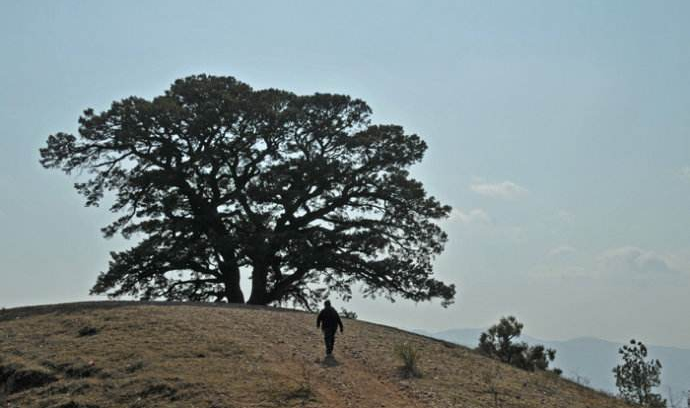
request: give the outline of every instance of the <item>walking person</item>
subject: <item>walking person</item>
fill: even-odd
[[[326,300],[324,309],[320,311],[316,321],[317,328],[321,328],[324,334],[324,338],[326,349],[326,356],[330,356],[332,355],[335,339],[335,335],[338,327],[340,328],[340,332],[343,333],[343,324],[336,310],[331,305],[330,301]]]

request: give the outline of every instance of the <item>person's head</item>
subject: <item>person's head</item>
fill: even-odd
[[[327,299],[324,303],[325,307],[331,307],[331,302],[328,300]]]

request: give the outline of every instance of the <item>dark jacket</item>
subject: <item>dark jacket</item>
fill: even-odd
[[[317,318],[317,328],[321,327],[323,331],[335,331],[339,327],[342,333],[343,329],[343,325],[341,320],[336,310],[332,307],[325,307],[319,314]]]

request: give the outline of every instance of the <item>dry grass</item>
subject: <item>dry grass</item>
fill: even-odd
[[[550,373],[529,373],[489,360],[468,349],[390,328],[359,321],[345,321],[346,332],[336,339],[335,365],[322,364],[323,341],[311,314],[268,308],[196,306],[192,305],[161,306],[121,302],[66,305],[28,309],[10,309],[0,313],[0,406],[50,408],[169,407],[231,408],[260,407],[545,407],[582,408],[627,407],[622,402],[560,378]],[[399,374],[400,361],[390,349],[396,344],[408,344],[418,351],[417,363],[424,374],[422,378],[402,379]]]
[[[402,363],[401,370],[401,374],[406,378],[412,378],[410,377],[418,378],[422,376],[418,366],[419,354],[416,347],[409,343],[405,342],[405,343],[396,344],[394,348],[394,352]]]

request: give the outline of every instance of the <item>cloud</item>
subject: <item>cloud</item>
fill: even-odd
[[[529,275],[534,278],[550,278],[588,280],[594,280],[607,285],[613,284],[617,286],[627,283],[641,284],[646,286],[653,283],[666,284],[677,284],[681,282],[686,283],[690,276],[683,267],[679,267],[675,257],[671,258],[666,255],[632,246],[618,247],[606,250],[588,259],[583,258],[584,253],[569,245],[561,245],[549,251],[548,256],[535,266]]]
[[[498,183],[477,182],[470,185],[470,189],[474,192],[489,197],[503,199],[513,199],[527,193],[527,189],[511,181],[505,181]]]
[[[587,270],[583,267],[574,264],[577,260],[575,255],[579,252],[574,246],[563,244],[552,249],[528,271],[528,276],[532,278],[541,279],[560,279],[587,278],[590,271]]]
[[[481,209],[473,209],[468,211],[464,211],[460,209],[453,209],[449,217],[450,221],[454,222],[458,222],[463,224],[476,223],[490,223],[490,218],[488,214],[485,210]]]
[[[648,251],[632,246],[614,248],[603,252],[597,259],[597,264],[598,268],[603,275],[612,275],[616,277],[635,279],[663,279],[678,277],[685,274],[672,266],[666,257],[657,253],[652,251]]]
[[[573,254],[577,252],[577,249],[572,246],[568,245],[561,245],[549,251],[549,257],[560,257],[569,255]]]
[[[586,279],[590,279],[591,275],[590,271],[583,267],[575,265],[570,266],[550,265],[541,265],[528,272],[529,277],[541,280],[546,279],[575,279],[579,280]]]

